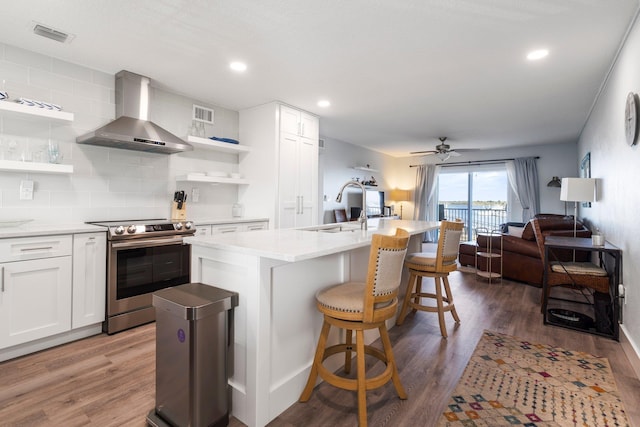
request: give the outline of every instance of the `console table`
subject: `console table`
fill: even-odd
[[[595,328],[586,329],[572,325],[569,321],[563,321],[562,317],[551,317],[548,308],[548,300],[543,304],[544,323],[582,331],[619,340],[620,299],[618,289],[621,277],[622,251],[607,241],[603,246],[593,246],[591,238],[579,238],[559,236],[546,236],[544,244],[545,248],[544,261],[543,292],[547,292],[547,269],[550,260],[562,263],[554,254],[554,249],[588,251],[596,254],[601,268],[605,268],[609,276],[609,302],[596,308],[595,298],[587,304],[591,305],[596,316],[606,315],[612,326],[611,333],[599,331]],[[572,303],[585,304],[584,302],[563,299]],[[549,299],[564,300],[561,298],[553,298],[550,295]]]

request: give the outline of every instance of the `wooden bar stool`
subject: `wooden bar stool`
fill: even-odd
[[[401,399],[406,399],[407,395],[400,381],[385,321],[393,317],[397,310],[397,296],[410,233],[402,229],[398,229],[395,236],[373,235],[371,245],[366,283],[349,282],[329,287],[318,292],[316,296],[317,309],[325,316],[313,363],[307,383],[300,397],[300,402],[306,402],[310,398],[318,376],[333,386],[348,390],[357,391],[358,403],[358,418],[360,426],[367,426],[366,391],[380,387],[392,379],[397,393]],[[330,371],[322,364],[329,356],[345,352],[344,373],[350,374],[352,355],[352,351],[356,351],[356,364],[357,374],[355,379],[346,378]],[[365,370],[365,353],[375,357],[386,364],[385,370],[375,377],[367,378]],[[346,342],[326,347],[327,339],[331,326],[346,330]],[[364,344],[364,331],[369,329],[378,329],[381,339],[383,350]],[[353,331],[356,331],[356,342],[353,346]]]
[[[461,235],[464,224],[461,220],[454,221],[441,221],[438,244],[436,253],[416,253],[408,255],[405,264],[410,273],[407,289],[400,314],[395,323],[400,326],[404,321],[410,306],[414,314],[417,310],[438,313],[441,335],[446,338],[447,334],[444,316],[444,312],[451,312],[456,323],[460,322],[454,303],[448,280],[449,273],[457,269],[457,260]],[[435,294],[422,291],[422,277],[433,277],[435,282]],[[436,299],[436,306],[422,304],[422,298]],[[445,295],[443,297],[443,287]]]

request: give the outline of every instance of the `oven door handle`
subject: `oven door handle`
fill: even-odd
[[[179,245],[185,245],[182,235],[172,238],[146,239],[135,239],[127,241],[117,242],[112,242],[111,247],[116,249],[129,248],[140,248],[156,246]]]

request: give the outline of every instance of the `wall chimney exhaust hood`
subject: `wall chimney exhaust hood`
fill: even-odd
[[[116,119],[101,128],[76,138],[77,143],[157,153],[170,154],[193,150],[191,145],[152,122],[148,120],[149,106],[149,91],[150,79],[146,77],[126,71],[120,71],[116,76],[115,88],[116,106]]]

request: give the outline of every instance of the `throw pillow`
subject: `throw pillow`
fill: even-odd
[[[508,234],[515,237],[522,238],[523,230],[524,232],[524,227],[508,226]]]

